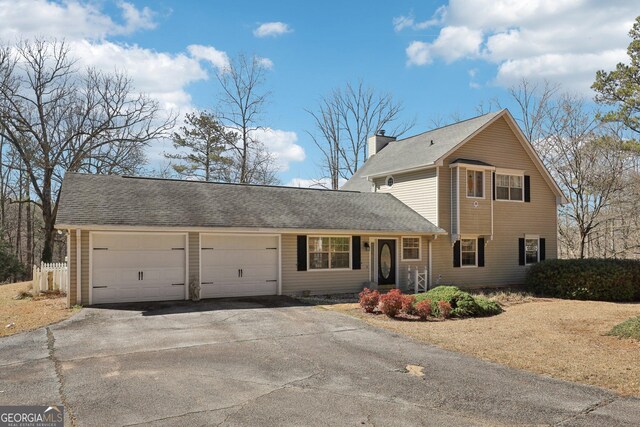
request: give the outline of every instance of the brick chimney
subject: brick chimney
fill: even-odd
[[[388,136],[385,135],[385,132],[382,128],[377,134],[372,136],[368,138],[367,142],[368,146],[368,158],[381,151],[388,143],[396,140],[396,137]]]

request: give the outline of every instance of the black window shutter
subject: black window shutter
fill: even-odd
[[[352,236],[352,270],[361,270],[361,236]]]
[[[458,240],[454,243],[453,250],[453,266],[456,267],[460,267],[461,265],[461,255],[460,250],[461,252],[460,244],[460,240]]]
[[[530,194],[530,176],[526,175],[524,177],[524,200],[525,202],[529,202],[531,201]]]
[[[493,200],[496,200],[496,174],[497,173],[493,172],[492,177],[492,190]]]
[[[545,259],[546,254],[545,253],[545,240],[544,238],[540,238],[539,241],[539,257],[540,261],[544,261]]]
[[[525,239],[523,238],[519,238],[519,265],[525,265]]]
[[[478,267],[484,267],[485,265],[485,255],[484,257],[485,247],[484,243],[485,239],[483,238],[478,238],[477,242],[478,246],[477,248],[478,252]]]
[[[297,235],[297,271],[307,271],[307,235]]]

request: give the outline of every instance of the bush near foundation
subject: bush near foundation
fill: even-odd
[[[547,260],[529,267],[526,278],[526,285],[529,291],[544,296],[571,299],[621,302],[640,301],[640,260],[592,259],[572,259],[570,260]]]
[[[428,300],[432,300],[432,312],[442,318],[438,304],[439,301],[447,302],[451,307],[450,317],[481,317],[490,316],[502,313],[502,308],[495,302],[482,297],[475,297],[468,293],[454,286],[439,286],[415,297],[417,302]]]
[[[394,317],[399,314],[403,306],[404,297],[399,289],[393,289],[388,292],[380,297],[380,303],[379,307],[381,312],[389,317]]]
[[[359,295],[359,304],[364,311],[368,313],[373,313],[379,305],[380,299],[380,293],[376,290],[371,290],[365,287]]]

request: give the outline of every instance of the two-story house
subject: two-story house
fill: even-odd
[[[433,284],[455,284],[463,286],[495,286],[523,283],[527,265],[557,256],[557,206],[564,201],[564,196],[507,109],[487,114],[400,140],[381,134],[373,136],[368,141],[368,158],[364,165],[341,189],[349,190],[390,193],[434,224],[448,232],[448,236],[435,236],[429,243],[429,274]]]
[[[67,173],[62,186],[56,228],[66,233],[69,280],[68,305],[239,296],[357,292],[369,284],[407,289],[410,282],[409,271],[424,271],[429,285],[496,286],[522,283],[528,265],[557,255],[557,205],[563,201],[562,194],[507,110],[502,110],[400,140],[381,134],[369,138],[369,159],[340,191]]]

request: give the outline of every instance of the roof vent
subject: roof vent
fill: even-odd
[[[432,139],[430,142],[430,145],[434,145],[434,141]]]
[[[383,129],[381,129],[378,131],[378,135],[381,136],[385,136],[385,132],[387,132]]]

